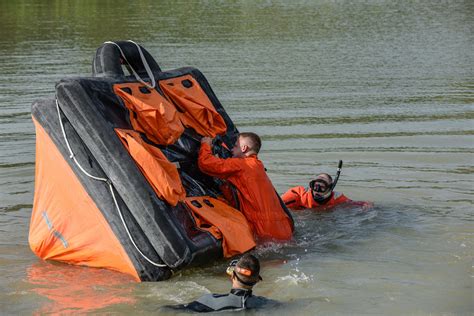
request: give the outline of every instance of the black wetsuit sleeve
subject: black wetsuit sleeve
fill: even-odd
[[[232,292],[228,294],[207,294],[190,303],[171,306],[166,306],[166,308],[170,308],[174,310],[203,313],[204,312],[211,312],[227,310],[238,310],[246,308],[245,307],[244,303],[246,298],[242,295],[237,295]]]
[[[246,304],[245,304],[247,309],[262,309],[273,308],[281,306],[281,303],[278,301],[259,296],[252,296],[247,299]]]
[[[195,301],[194,301],[187,304],[171,305],[164,306],[165,309],[169,309],[176,310],[194,312],[203,313],[210,312],[214,311],[214,310],[207,306],[199,302]]]

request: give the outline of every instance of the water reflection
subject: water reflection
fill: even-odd
[[[27,271],[27,280],[31,287],[31,291],[50,300],[37,309],[34,313],[39,314],[51,313],[53,314],[76,313],[90,313],[112,305],[135,304],[136,300],[132,294],[134,281],[126,275],[102,269],[98,269],[54,263],[43,262],[39,262],[30,266]]]

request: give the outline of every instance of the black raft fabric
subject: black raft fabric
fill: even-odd
[[[74,129],[80,136],[85,145],[92,154],[106,175],[112,182],[115,188],[124,201],[146,237],[165,263],[171,267],[177,267],[183,264],[190,255],[186,244],[169,214],[161,211],[167,207],[165,203],[156,196],[146,180],[124,148],[114,131],[101,114],[103,110],[101,104],[91,98],[81,84],[82,79],[58,83],[56,89],[57,97],[62,110]]]
[[[152,260],[164,263],[172,269],[179,269],[190,264],[202,263],[222,256],[221,244],[208,233],[200,231],[193,226],[188,209],[184,206],[179,204],[174,208],[158,198],[127,152],[114,132],[114,128],[130,128],[127,117],[128,113],[122,106],[119,99],[112,92],[112,86],[117,80],[89,78],[91,79],[73,79],[61,81],[57,86],[57,96],[64,118],[71,131],[78,135],[77,147],[83,146],[89,153],[84,161],[88,165],[92,160],[105,176],[111,180],[124,210],[128,217],[127,222],[133,223],[130,230],[140,249]],[[86,178],[73,166],[75,171],[84,182],[84,186],[111,224],[127,252],[132,254],[134,263],[142,280],[159,280],[169,277],[168,269],[159,269],[146,262],[132,247],[112,202],[109,191],[97,190],[97,181]],[[206,194],[215,195],[217,191],[215,183],[210,178],[198,173],[195,163],[199,141],[191,130],[183,134],[180,143],[186,146],[170,145],[163,151],[170,160],[177,159],[183,162],[182,178],[189,195],[202,195],[203,187]],[[36,109],[36,115],[41,116],[48,112],[46,121],[57,122],[54,104],[49,106],[53,110]],[[55,133],[59,136],[60,129],[56,127]]]
[[[128,117],[129,113],[112,90],[114,84],[134,81],[134,79],[88,78],[62,80],[56,87],[57,96],[61,109],[85,148],[90,154],[89,160],[94,160],[105,176],[111,180],[119,198],[125,207],[132,225],[132,234],[136,240],[142,240],[142,245],[138,247],[152,260],[161,261],[174,270],[179,269],[185,266],[205,263],[223,256],[221,243],[209,234],[196,228],[189,209],[180,203],[174,208],[158,198],[116,135],[113,128],[131,128]],[[197,167],[197,155],[200,137],[191,130],[187,129],[178,142],[165,147],[160,148],[170,161],[181,162],[180,175],[188,196],[215,195],[219,193],[218,184],[211,178],[200,173]],[[100,211],[109,213],[107,217],[116,228],[115,232],[128,252],[133,254],[139,275],[144,280],[159,280],[169,277],[169,272],[166,268],[161,270],[145,261],[131,246],[125,231],[121,226],[116,209],[103,207]],[[177,77],[191,74],[206,92],[217,111],[223,116],[228,128],[227,133],[220,140],[230,146],[234,140],[237,130],[212,91],[207,81],[199,71],[193,68],[183,68],[173,71],[157,74],[156,79]],[[93,185],[85,184],[86,190],[92,192]]]

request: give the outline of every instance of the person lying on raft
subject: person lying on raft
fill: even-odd
[[[335,184],[331,176],[326,173],[322,173],[309,183],[309,189],[302,186],[298,186],[291,188],[281,196],[282,199],[287,207],[293,210],[309,209],[313,209],[317,211],[326,211],[338,205],[347,204],[354,206],[371,207],[373,203],[369,202],[359,201],[354,201],[345,196],[344,194],[334,191]]]
[[[279,240],[284,241],[292,239],[293,229],[293,223],[290,215],[286,213],[281,204],[278,196],[270,180],[265,171],[263,163],[259,160],[257,155],[261,147],[261,140],[259,136],[253,133],[240,133],[232,150],[232,158],[223,159],[216,157],[212,154],[212,139],[208,137],[203,137],[201,141],[201,147],[199,152],[198,165],[202,172],[211,176],[226,180],[232,184],[237,190],[237,197],[241,211],[247,219],[257,237],[260,241],[273,240]]]
[[[228,267],[226,272],[231,277],[232,287],[229,294],[207,294],[202,296],[196,300],[187,304],[165,306],[164,308],[176,310],[180,310],[192,312],[201,312],[230,311],[261,308],[265,306],[278,305],[277,301],[258,296],[254,296],[252,293],[253,286],[263,279],[260,276],[260,264],[258,259],[254,255],[246,254],[239,260],[233,260]]]

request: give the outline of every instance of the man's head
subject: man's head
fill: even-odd
[[[332,178],[329,174],[325,173],[321,173],[313,180],[309,183],[310,188],[312,192],[313,197],[316,201],[320,203],[323,202],[331,196],[332,190],[333,179]]]
[[[260,276],[260,264],[258,259],[254,256],[250,254],[246,254],[238,260],[233,260],[227,269],[227,273],[232,277],[233,284],[240,287],[251,288],[258,282],[263,279]]]
[[[234,146],[232,149],[232,156],[235,158],[240,158],[247,157],[251,155],[255,155],[259,153],[261,146],[261,139],[257,134],[249,132],[244,133],[240,133]]]

